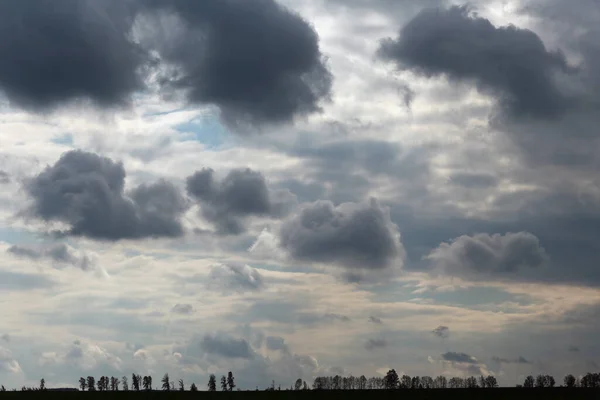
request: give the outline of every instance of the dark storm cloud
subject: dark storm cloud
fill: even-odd
[[[479,188],[483,189],[491,187],[496,186],[498,182],[498,178],[492,175],[483,173],[475,173],[464,172],[460,173],[457,173],[450,176],[450,183],[454,185],[461,186],[467,188],[471,188],[475,189]]]
[[[440,325],[432,331],[433,334],[438,337],[444,338],[449,336],[450,330],[447,326],[442,326]]]
[[[389,38],[382,41],[378,53],[382,58],[393,61],[402,69],[409,69],[426,76],[445,75],[452,79],[474,82],[480,89],[497,97],[505,112],[514,117],[532,117],[546,119],[554,119],[569,108],[570,100],[559,88],[554,78],[556,73],[570,71],[563,53],[548,51],[539,37],[532,31],[511,26],[497,28],[486,19],[470,14],[468,8],[455,6],[447,9],[437,8],[423,10],[403,27],[397,40]]]
[[[185,315],[189,315],[193,313],[194,313],[194,309],[192,305],[190,304],[180,304],[178,303],[172,308],[172,312],[178,314]]]
[[[241,291],[255,291],[263,289],[265,285],[263,277],[258,270],[247,265],[235,264],[221,264],[210,267],[212,268],[208,276],[219,285],[228,290]]]
[[[282,224],[279,233],[280,246],[293,258],[299,261],[333,263],[355,270],[383,270],[395,265],[401,266],[404,255],[404,249],[401,242],[398,227],[391,221],[388,210],[381,207],[374,198],[366,203],[345,203],[335,207],[330,201],[318,201],[304,207],[294,216]]]
[[[63,154],[55,164],[47,167],[39,174],[25,183],[25,189],[33,201],[33,205],[29,211],[31,215],[46,221],[59,221],[71,225],[67,234],[107,240],[132,239],[151,237],[177,237],[184,233],[179,219],[188,206],[184,198],[172,184],[162,181],[149,185],[142,185],[134,189],[127,197],[124,192],[125,172],[122,164],[96,154],[80,151],[70,151]]]
[[[68,264],[82,269],[83,270],[89,270],[93,265],[92,260],[85,254],[80,255],[71,247],[63,243],[57,243],[55,244],[43,247],[25,246],[14,245],[7,249],[7,252],[16,256],[30,259],[31,260],[48,260],[58,264]]]
[[[250,169],[237,169],[230,172],[220,181],[216,180],[213,169],[204,169],[189,177],[186,182],[188,194],[200,203],[202,215],[216,226],[217,232],[221,234],[239,234],[245,232],[244,218],[252,216],[278,218],[287,214],[296,202],[295,197],[288,191],[278,191],[270,190],[263,175]]]
[[[495,362],[503,364],[531,364],[531,361],[527,360],[522,356],[517,357],[519,358],[511,359],[503,358],[495,356],[491,359]]]
[[[156,48],[163,59],[179,67],[181,73],[166,78],[165,83],[173,88],[185,89],[189,102],[203,104],[213,104],[219,107],[225,121],[235,125],[241,123],[285,122],[299,116],[320,110],[319,102],[330,95],[332,79],[319,48],[318,35],[308,22],[300,16],[272,0],[145,0],[148,10],[164,12],[162,18],[167,23],[154,26],[163,26],[162,31],[150,31],[148,45]]]
[[[369,339],[365,345],[366,350],[372,350],[380,348],[384,348],[387,347],[387,343],[388,342],[383,339]]]
[[[548,261],[548,257],[543,247],[541,247],[537,237],[528,232],[508,233],[504,235],[496,234],[476,234],[472,236],[463,235],[448,243],[443,243],[425,258],[432,262],[435,267],[449,275],[455,275],[474,279],[485,276],[506,277],[516,273],[522,268],[538,268],[542,266]]]
[[[125,104],[132,93],[143,87],[140,72],[147,59],[144,53],[131,40],[129,35],[134,11],[131,1],[101,0],[63,0],[56,2],[45,0],[30,0],[26,1],[0,1],[0,89],[7,96],[11,103],[35,111],[44,111],[74,99],[89,99],[101,106],[113,106]]]
[[[442,359],[453,363],[479,364],[479,362],[476,358],[464,353],[451,352],[447,352],[443,354],[442,355]]]
[[[206,353],[220,356],[226,358],[235,358],[250,359],[254,358],[254,353],[248,342],[244,339],[227,338],[220,336],[205,335],[200,342],[201,347]]]

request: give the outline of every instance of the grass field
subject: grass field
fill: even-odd
[[[51,391],[29,392],[6,392],[0,393],[0,399],[24,398],[57,399],[73,400],[83,398],[113,398],[166,399],[189,398],[216,399],[289,399],[305,400],[324,399],[417,399],[421,400],[430,399],[481,399],[485,400],[504,399],[542,399],[546,400],[559,399],[575,400],[580,399],[591,399],[600,400],[600,389],[566,388],[525,389],[521,388],[495,388],[493,389],[440,389],[400,390],[388,391],[384,390],[320,391],[260,391],[210,392],[164,392],[160,391],[142,392],[121,391],[117,392],[59,392]]]

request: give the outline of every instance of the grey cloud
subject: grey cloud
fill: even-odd
[[[447,9],[436,8],[423,10],[403,27],[397,40],[389,38],[382,41],[378,53],[382,58],[393,61],[402,69],[410,69],[426,76],[446,75],[452,79],[474,81],[481,90],[493,93],[498,99],[504,110],[513,117],[531,117],[547,119],[553,119],[568,109],[571,100],[560,89],[553,77],[558,73],[571,71],[562,53],[547,50],[542,41],[534,32],[513,26],[496,27],[486,19],[470,14],[467,7],[455,6]]]
[[[227,358],[232,358],[251,359],[254,357],[254,353],[248,342],[244,339],[226,338],[227,337],[217,336],[205,335],[200,342],[201,347],[206,353],[221,356]]]
[[[495,356],[491,359],[495,362],[503,364],[531,364],[531,361],[527,360],[522,355],[515,359],[508,359]]]
[[[441,355],[443,360],[455,363],[478,364],[479,362],[476,358],[464,353],[451,352],[447,352]]]
[[[285,352],[289,352],[289,348],[285,342],[284,338],[280,337],[272,336],[267,336],[265,340],[266,345],[269,350],[279,350]]]
[[[6,342],[10,342],[11,340],[11,338],[9,334],[3,334],[0,336],[0,340],[1,339]]]
[[[6,184],[10,183],[11,180],[9,174],[4,171],[0,170],[0,184]]]
[[[226,289],[238,291],[255,291],[264,288],[265,284],[262,276],[258,270],[247,265],[237,264],[221,264],[212,266],[208,277]]]
[[[170,23],[155,23],[154,27],[163,26],[162,31],[150,31],[145,43],[159,52],[162,58],[178,67],[181,73],[164,78],[166,88],[184,89],[190,103],[213,104],[220,108],[223,119],[233,126],[260,123],[277,123],[320,110],[319,102],[329,97],[332,79],[319,48],[317,32],[302,17],[272,0],[207,0],[199,2],[192,0],[147,0],[146,5],[149,10],[162,12],[162,18]]]
[[[47,167],[38,175],[26,182],[25,189],[34,202],[28,213],[45,221],[58,221],[69,224],[71,228],[66,234],[107,240],[134,239],[152,237],[176,237],[183,234],[183,228],[179,219],[189,206],[177,188],[168,182],[162,181],[149,185],[142,185],[134,189],[127,197],[124,192],[125,172],[122,164],[96,154],[80,151],[70,151],[63,154],[55,164]]]
[[[55,286],[56,282],[42,275],[37,275],[13,272],[5,271],[0,271],[0,289],[22,291],[40,289],[47,289]]]
[[[436,336],[444,338],[449,336],[450,330],[447,326],[442,326],[440,325],[431,332]]]
[[[190,304],[181,304],[177,303],[172,309],[172,313],[173,312],[177,314],[188,315],[194,313],[194,309],[192,305]]]
[[[65,243],[58,243],[47,246],[24,246],[14,245],[7,249],[7,252],[16,256],[33,260],[41,260],[45,259],[57,264],[68,264],[79,268],[85,271],[93,268],[94,264],[88,255],[77,251]]]
[[[365,345],[366,350],[372,350],[380,348],[384,348],[387,347],[387,343],[388,342],[383,339],[369,339]]]
[[[450,183],[454,185],[461,186],[467,188],[475,188],[473,189],[481,188],[483,189],[491,187],[496,186],[498,182],[498,178],[492,175],[483,173],[475,173],[463,172],[461,173],[457,173],[450,176]]]
[[[125,104],[133,92],[143,87],[140,73],[147,60],[146,54],[131,40],[129,34],[132,24],[133,10],[130,1],[66,0],[56,3],[42,0],[19,2],[0,2],[0,74],[0,88],[12,103],[31,110],[44,111],[71,100],[89,99],[103,106],[116,106]]]
[[[347,316],[333,313],[329,313],[324,315],[324,318],[333,321],[335,321],[348,322],[352,320]]]
[[[216,180],[213,169],[204,169],[195,173],[186,180],[188,194],[200,203],[202,215],[216,226],[217,232],[221,234],[239,234],[245,231],[244,219],[251,216],[258,216],[278,218],[288,214],[296,201],[295,197],[288,191],[280,191],[270,190],[263,175],[250,169],[236,169],[231,171],[220,181]]]
[[[571,352],[578,352],[580,351],[579,347],[575,346],[569,346],[568,351]]]
[[[404,258],[404,251],[397,226],[392,222],[388,211],[379,205],[374,198],[367,203],[345,203],[336,207],[329,201],[320,201],[307,205],[291,218],[283,223],[279,232],[280,246],[293,258],[299,261],[334,263],[347,268],[357,270],[383,270],[396,266],[401,266]]]
[[[383,324],[383,323],[382,319],[374,316],[370,316],[369,318],[369,322],[376,324]]]
[[[477,278],[483,276],[493,276],[505,278],[516,273],[523,268],[538,268],[542,266],[548,261],[548,257],[543,247],[541,247],[537,237],[527,232],[508,233],[504,235],[496,234],[491,235],[482,233],[471,236],[462,235],[449,243],[443,243],[424,258],[429,261],[438,269],[449,275],[456,275],[468,278]]]

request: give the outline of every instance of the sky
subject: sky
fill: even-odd
[[[57,2],[0,2],[0,383],[10,388],[36,384],[43,376],[48,387],[76,386],[80,376],[161,375],[206,387],[209,375],[233,372],[240,389],[268,388],[272,380],[286,388],[300,378],[310,383],[318,375],[382,376],[392,367],[401,375],[495,375],[501,385],[514,385],[530,374],[578,375],[599,369],[600,271],[597,258],[600,242],[599,126],[600,122],[600,46],[597,39],[600,4],[595,0],[475,0],[468,3],[452,0],[70,0]]]

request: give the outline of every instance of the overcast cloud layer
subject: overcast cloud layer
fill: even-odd
[[[0,309],[0,383],[10,388],[37,384],[43,376],[48,387],[76,386],[79,376],[153,374],[156,383],[164,372],[204,389],[210,374],[234,373],[239,388],[287,387],[299,378],[311,383],[315,376],[342,374],[377,376],[391,368],[410,375],[495,375],[502,386],[521,383],[528,374],[578,375],[597,369],[600,302],[599,238],[600,212],[599,146],[600,94],[600,10],[596,1],[527,0],[462,2],[454,0],[244,0],[94,0],[50,2],[0,2]]]

